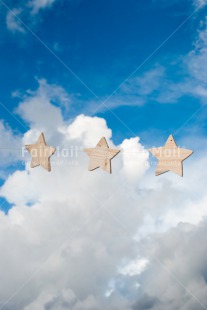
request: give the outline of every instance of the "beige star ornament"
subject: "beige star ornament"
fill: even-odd
[[[27,150],[32,156],[31,165],[31,169],[40,165],[48,171],[51,171],[50,157],[55,153],[56,149],[56,148],[48,146],[46,143],[45,138],[43,133],[41,133],[36,144],[25,145],[25,147]]]
[[[183,175],[183,161],[190,156],[193,152],[193,151],[186,149],[179,148],[176,144],[176,143],[172,135],[170,135],[167,140],[165,145],[163,147],[153,148],[148,150],[158,159],[158,163],[155,175],[157,176],[166,172],[171,171],[177,174],[182,177]]]
[[[90,158],[88,170],[91,171],[96,170],[94,169],[100,168],[109,173],[111,173],[111,159],[115,157],[120,151],[119,149],[110,149],[105,138],[106,137],[102,137],[100,141],[98,143],[95,148],[90,148],[84,149],[84,150]]]

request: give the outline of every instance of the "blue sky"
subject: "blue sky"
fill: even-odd
[[[58,1],[48,8],[40,9],[38,13],[32,15],[26,6],[19,16],[26,25],[92,90],[101,101],[105,100],[132,72],[142,64],[151,53],[195,10],[195,5],[189,0],[177,1],[127,1],[99,1]],[[17,90],[22,93],[29,89],[37,89],[37,83],[36,78],[45,78],[48,83],[60,85],[72,96],[72,102],[69,114],[64,115],[66,119],[73,117],[82,112],[92,114],[99,102],[89,90],[60,63],[23,24],[19,24],[22,31],[7,29],[5,18],[9,10],[2,5],[1,14],[1,70],[0,74],[1,81],[0,90],[2,103],[13,111],[18,104],[19,98],[12,98],[12,93]],[[117,91],[110,100],[116,102],[118,97],[127,104],[123,107],[117,102],[114,107],[116,114],[135,134],[144,134],[149,130],[165,133],[175,132],[199,107],[200,99],[187,94],[174,100],[172,104],[162,103],[148,95],[145,96],[146,103],[140,106],[135,102],[135,106],[130,106],[131,98],[128,94],[121,94]],[[189,74],[182,65],[182,59],[192,50],[205,9],[202,9],[195,13],[132,77],[142,77],[146,72],[162,66],[171,84],[176,84]],[[131,132],[107,110],[103,111],[98,110],[96,114],[105,117],[109,125],[113,130],[115,141],[119,143],[123,137],[130,137]],[[24,128],[4,110],[2,110],[2,118],[18,131],[24,132]],[[12,9],[22,7],[21,3],[17,5],[11,1],[7,5]],[[139,88],[133,95],[133,100],[139,101]],[[162,77],[157,86],[157,92],[161,92],[159,84],[162,84]],[[147,137],[145,143],[151,143]],[[90,102],[93,101],[92,109]],[[146,84],[151,82],[146,80]]]

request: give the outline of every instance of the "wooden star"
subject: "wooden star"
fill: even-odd
[[[150,152],[158,159],[158,163],[155,175],[157,176],[161,174],[166,172],[171,171],[177,174],[182,177],[183,175],[183,161],[190,156],[193,152],[193,151],[186,149],[179,148],[176,144],[176,143],[172,135],[170,135],[167,140],[165,146],[162,147],[149,149]]]
[[[85,149],[84,150],[90,158],[88,170],[91,171],[95,170],[96,168],[100,168],[109,173],[111,173],[111,159],[115,157],[120,151],[119,149],[110,149],[105,138],[106,137],[102,137],[100,141],[98,143],[95,148],[91,148]]]
[[[32,156],[31,164],[31,168],[33,168],[40,165],[48,171],[51,171],[50,157],[55,153],[56,149],[53,147],[48,146],[46,143],[45,138],[43,133],[41,133],[36,144],[26,145],[25,146],[25,147]]]

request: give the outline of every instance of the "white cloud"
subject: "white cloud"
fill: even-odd
[[[14,33],[16,32],[25,33],[25,30],[22,25],[18,18],[19,18],[22,12],[22,9],[16,8],[15,8],[8,12],[8,13],[6,17],[6,21],[7,29],[13,32]]]
[[[32,13],[35,14],[39,12],[39,10],[51,7],[55,2],[57,0],[31,0],[30,2],[29,0],[29,5],[32,9]]]
[[[18,7],[13,8],[7,13],[6,18],[6,23],[7,29],[14,33],[26,33],[26,29],[21,22],[22,17],[24,21],[24,22],[28,27],[32,27],[37,21],[38,19],[37,15],[41,13],[39,12],[52,7],[57,0],[29,0],[25,1],[20,1]],[[60,50],[60,47],[55,42],[54,47],[55,51]]]
[[[143,258],[142,259],[138,259],[134,261],[132,261],[128,264],[120,269],[120,274],[125,275],[127,275],[132,276],[141,274],[146,268],[147,264],[148,264],[148,260]]]
[[[194,0],[194,4],[196,7],[197,8],[202,8],[207,4],[207,0]]]
[[[21,137],[13,132],[11,128],[2,121],[4,120],[0,120],[0,134],[1,138],[0,143],[0,159],[1,165],[5,167],[11,164],[14,164],[16,161],[21,159],[22,155],[22,148]]]
[[[113,174],[109,175],[100,170],[92,172],[87,171],[88,159],[82,147],[95,145],[103,134],[113,147],[112,132],[103,118],[80,115],[69,124],[63,120],[61,110],[52,103],[54,98],[50,95],[56,87],[47,84],[46,88],[51,87],[51,93],[40,87],[34,92],[27,92],[18,109],[19,113],[30,126],[30,130],[26,132],[22,140],[32,143],[43,128],[48,144],[62,148],[78,145],[78,153],[69,157],[53,157],[51,174],[39,167],[34,169],[29,168],[29,156],[24,170],[15,172],[9,176],[0,190],[0,195],[14,205],[7,216],[0,212],[0,243],[1,257],[0,272],[1,276],[0,291],[1,304],[12,310],[22,309],[27,310],[41,309],[102,310],[135,309],[144,310],[149,303],[157,306],[152,310],[158,310],[157,303],[167,310],[176,309],[190,309],[196,305],[189,295],[182,299],[183,291],[164,269],[158,268],[152,257],[154,255],[167,264],[168,268],[180,276],[185,283],[186,287],[206,290],[206,284],[198,282],[201,277],[198,264],[204,269],[206,256],[201,254],[206,248],[197,245],[196,252],[192,252],[195,245],[194,232],[202,241],[206,234],[201,222],[206,214],[206,181],[207,173],[203,167],[207,165],[206,155],[197,162],[189,159],[189,167],[185,166],[185,174],[183,179],[169,173],[159,178],[154,177],[154,170],[146,174],[149,165],[148,152],[144,151],[143,157],[139,155],[144,149],[138,137],[124,140],[121,144],[122,152],[112,160]],[[205,297],[200,290],[199,297],[204,302]],[[173,304],[174,308],[169,306],[169,299],[175,300]],[[44,119],[41,111],[48,111]],[[189,224],[177,226],[181,221]],[[199,253],[195,261],[192,254]],[[72,164],[75,159],[77,165]]]
[[[176,309],[190,310],[197,309],[205,309],[207,300],[206,295],[207,291],[206,278],[206,272],[205,268],[206,264],[205,252],[203,239],[206,233],[206,221],[197,226],[193,226],[184,224],[180,225],[175,229],[170,230],[168,233],[155,235],[150,238],[146,239],[146,244],[143,240],[146,251],[151,259],[150,273],[158,275],[153,277],[149,277],[145,279],[146,283],[146,294],[153,297],[154,301],[150,308],[154,310],[163,309],[171,310]],[[142,309],[138,301],[135,309]]]
[[[89,146],[90,147],[95,147],[95,145],[99,142],[100,138],[104,136],[107,140],[111,139],[112,135],[112,133],[111,129],[107,128],[107,125],[105,120],[97,117],[90,117],[82,115],[79,115],[71,125],[70,125],[65,129],[65,133],[66,133],[69,140],[79,140],[83,142],[85,147]]]
[[[186,64],[188,68],[190,74],[197,82],[202,83],[201,86],[204,82],[206,84],[207,80],[205,72],[205,70],[207,63],[206,57],[207,55],[207,18],[204,23],[201,23],[201,28],[198,32],[198,37],[195,42],[194,45],[194,49],[190,52],[186,58]]]
[[[58,293],[46,292],[41,293],[36,300],[24,308],[23,310],[37,310],[35,309],[42,310],[49,309],[53,310],[57,309],[61,310],[68,309],[73,309],[77,310],[80,309],[93,310],[97,309],[97,302],[93,296],[91,296],[87,297],[85,301],[79,301],[74,292],[69,289],[68,290],[64,290]]]
[[[134,181],[141,178],[149,167],[149,163],[148,160],[149,156],[149,152],[143,147],[139,141],[140,140],[137,136],[136,138],[126,139],[124,140],[120,146],[122,150],[123,166],[122,171],[130,177],[130,179]]]
[[[47,127],[49,133],[52,130],[56,130],[54,127],[54,122],[58,127],[63,124],[63,120],[60,109],[54,105],[51,105],[51,102],[57,105],[62,106],[68,108],[70,103],[70,99],[69,97],[63,88],[56,85],[48,85],[44,79],[38,80],[39,86],[37,90],[35,91],[28,90],[26,95],[23,97],[23,101],[18,108],[16,112],[34,128],[41,131],[45,131]]]
[[[157,67],[152,69],[146,72],[141,76],[132,78],[127,81],[126,82],[122,87],[122,91],[127,92],[125,93],[130,94],[144,96],[151,94],[155,91],[156,91],[159,86],[159,85],[165,74],[165,72],[164,67],[160,66]]]

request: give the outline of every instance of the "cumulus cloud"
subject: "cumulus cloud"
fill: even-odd
[[[0,134],[1,138],[0,145],[1,152],[0,153],[0,161],[2,165],[7,166],[15,162],[16,161],[21,159],[22,153],[22,147],[21,136],[17,134],[15,134],[9,126],[2,120],[0,120]]]
[[[66,133],[68,139],[73,140],[77,140],[82,141],[84,147],[93,147],[97,144],[100,139],[100,137],[104,136],[107,140],[111,139],[112,135],[112,131],[108,128],[105,120],[97,117],[90,117],[82,115],[79,115],[74,121],[72,124],[65,128],[65,135]],[[98,142],[94,145],[95,141],[97,141]]]
[[[206,309],[207,303],[206,292],[207,288],[206,281],[206,258],[204,253],[203,238],[206,233],[206,220],[196,227],[188,224],[181,224],[177,227],[164,234],[159,234],[152,236],[146,240],[144,247],[148,252],[151,259],[150,273],[146,279],[146,293],[151,305],[150,309],[156,310],[161,309],[166,309],[170,310],[177,309],[189,310],[198,309]],[[156,274],[160,276],[156,277],[149,277],[150,274]],[[137,305],[140,305],[138,300]],[[134,305],[134,309],[137,309]]]
[[[206,172],[202,167],[207,165],[207,160],[205,156],[195,163],[191,158],[183,180],[175,175],[167,174],[159,178],[155,178],[151,169],[149,174],[149,155],[140,141],[138,137],[124,140],[118,147],[122,149],[117,157],[112,160],[113,174],[109,175],[99,169],[93,172],[87,171],[88,158],[83,151],[84,146],[94,146],[103,135],[108,139],[109,145],[114,146],[112,132],[103,118],[80,115],[69,123],[63,118],[60,108],[55,105],[52,88],[56,96],[56,85],[50,85],[45,81],[36,91],[28,91],[21,101],[17,110],[19,114],[28,124],[30,128],[22,138],[22,142],[33,143],[43,129],[48,144],[59,147],[59,151],[52,157],[52,172],[48,173],[40,167],[33,169],[29,167],[29,155],[25,158],[26,162],[25,169],[16,171],[9,175],[0,189],[0,195],[13,205],[7,216],[0,210],[0,242],[1,256],[0,273],[1,277],[0,290],[0,309],[21,310],[51,309],[92,310],[106,309],[111,310],[154,309],[198,309],[199,303],[171,276],[171,271],[189,291],[193,291],[202,304],[206,302],[205,264],[205,241],[203,248],[196,240],[204,240],[206,232],[203,220],[207,213],[205,205],[207,200],[205,186]],[[13,138],[14,134],[7,129],[8,133]],[[50,88],[50,93],[44,90]]]
[[[141,179],[141,178],[149,167],[149,163],[148,160],[149,156],[149,152],[145,149],[139,141],[140,140],[137,136],[136,138],[126,139],[122,142],[121,146],[120,146],[122,150],[123,166],[122,171],[126,174],[127,174],[129,178],[134,181],[137,179]]]
[[[58,127],[62,124],[63,120],[60,109],[56,106],[59,105],[68,108],[70,104],[70,98],[62,87],[55,85],[51,85],[47,83],[43,78],[38,80],[39,88],[35,91],[28,90],[23,97],[23,102],[19,106],[16,111],[21,117],[23,119],[31,125],[31,127],[42,131],[46,130],[46,128],[50,130],[54,130],[54,122]],[[48,111],[46,117],[44,110]]]

